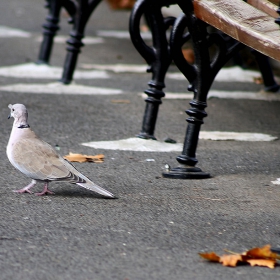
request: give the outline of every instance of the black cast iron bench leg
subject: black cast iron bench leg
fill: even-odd
[[[98,5],[102,0],[77,0],[76,12],[74,17],[73,28],[70,33],[70,37],[67,41],[67,53],[64,64],[63,72],[61,80],[62,83],[67,84],[71,83],[76,65],[79,52],[80,54],[80,49],[84,44],[82,43],[82,39],[84,36],[84,31],[89,18],[92,13]]]
[[[278,92],[280,87],[276,82],[274,78],[274,75],[272,71],[271,65],[269,61],[269,58],[261,53],[255,50],[253,50],[253,53],[257,62],[260,71],[263,79],[263,81],[265,88],[264,90],[268,92]]]
[[[251,51],[254,56],[262,76],[264,85],[264,90],[267,92],[275,92],[279,91],[280,86],[277,83],[274,78],[274,76],[269,59],[267,56],[253,49],[251,49]],[[216,31],[220,34],[221,34],[227,43],[227,46],[230,47],[236,40],[229,36],[218,30]],[[236,62],[236,57],[238,60],[237,64],[241,66],[242,68],[243,64],[242,59],[237,54],[237,56],[233,58]]]
[[[47,5],[45,6],[49,9],[49,13],[43,26],[44,30],[43,42],[41,44],[39,55],[37,63],[40,64],[47,64],[49,63],[53,42],[54,37],[59,29],[59,18],[62,6],[64,7],[71,16],[69,22],[73,24],[73,28],[70,33],[70,37],[67,41],[67,54],[65,59],[62,77],[60,81],[65,84],[68,84],[72,81],[80,49],[84,44],[82,43],[82,39],[84,36],[84,31],[89,18],[92,13],[98,5],[102,0],[79,0],[75,1],[71,0],[47,0]]]
[[[182,179],[201,179],[210,177],[209,173],[204,172],[199,168],[194,166],[199,162],[196,158],[196,152],[199,136],[200,128],[203,123],[203,119],[207,116],[205,109],[207,106],[207,95],[216,75],[228,60],[244,47],[244,45],[236,41],[231,47],[227,47],[226,41],[217,33],[208,34],[207,29],[207,25],[203,22],[195,17],[191,0],[177,0],[178,3],[186,15],[179,16],[174,24],[170,41],[172,56],[174,62],[190,83],[189,90],[194,93],[194,99],[190,102],[191,108],[186,111],[189,117],[187,119],[188,124],[185,137],[182,154],[177,157],[179,167],[164,171],[163,176],[167,178]],[[186,26],[191,36],[195,57],[195,61],[194,65],[189,64],[184,58],[182,52],[183,36]],[[209,50],[210,45],[215,45],[217,50],[215,55],[211,60]]]
[[[165,86],[164,79],[171,62],[171,57],[168,43],[166,37],[166,29],[173,24],[175,18],[168,17],[164,19],[161,10],[166,1],[142,0],[138,0],[132,10],[129,29],[132,42],[140,54],[147,62],[149,66],[147,72],[152,72],[152,79],[148,82],[149,88],[144,91],[148,96],[146,99],[146,106],[142,124],[142,131],[136,136],[146,139],[156,139],[154,133],[159,106],[162,102],[161,100],[166,94],[162,91]],[[153,47],[149,47],[144,41],[141,36],[140,29],[140,20],[144,15],[147,20],[152,33],[153,43]]]
[[[46,0],[46,5],[44,6],[50,10],[47,17],[46,16],[46,21],[43,25],[43,40],[41,44],[38,59],[36,64],[49,64],[53,43],[54,37],[59,29],[59,19],[62,6],[66,9],[70,16],[69,23],[73,23],[73,17],[76,11],[75,3],[71,0]]]

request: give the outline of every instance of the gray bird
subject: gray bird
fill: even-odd
[[[12,165],[32,180],[30,184],[23,188],[14,192],[21,193],[33,193],[29,190],[38,182],[43,182],[45,183],[43,191],[39,193],[35,195],[53,194],[53,192],[48,189],[48,184],[53,181],[59,181],[72,183],[97,193],[105,197],[114,198],[114,195],[108,191],[98,186],[81,173],[72,165],[58,154],[50,145],[39,138],[31,129],[27,121],[28,117],[28,113],[26,107],[22,104],[8,105],[11,111],[9,116],[14,118],[13,125],[6,151],[7,152],[7,156]]]

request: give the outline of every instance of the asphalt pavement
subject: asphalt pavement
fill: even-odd
[[[1,180],[0,197],[1,202],[0,257],[0,279],[26,280],[65,279],[83,280],[90,279],[150,280],[197,279],[277,279],[280,275],[280,268],[251,267],[246,265],[230,268],[202,260],[197,253],[211,251],[223,254],[225,249],[237,252],[269,244],[273,247],[280,247],[280,186],[273,182],[280,178],[279,140],[268,141],[200,140],[197,152],[198,166],[213,176],[208,180],[179,180],[165,179],[161,175],[166,163],[173,167],[177,165],[176,157],[181,151],[141,151],[127,147],[118,150],[114,145],[119,140],[132,138],[140,131],[145,104],[141,93],[146,89],[151,74],[132,70],[117,72],[114,66],[146,65],[133,46],[127,33],[129,11],[111,11],[106,2],[100,4],[87,25],[86,36],[92,39],[82,50],[77,67],[80,74],[68,88],[61,89],[57,83],[59,77],[53,69],[61,69],[65,56],[65,41],[71,28],[67,22],[67,16],[63,12],[58,40],[54,46],[50,64],[53,68],[41,73],[30,66],[37,60],[40,44],[41,26],[47,14],[42,1],[28,0],[0,1],[0,118],[0,176]],[[104,163],[75,163],[76,167],[96,183],[115,194],[119,199],[103,199],[88,191],[67,183],[54,183],[49,186],[56,194],[42,197],[28,194],[17,194],[12,191],[28,184],[30,180],[12,167],[6,156],[6,147],[13,121],[7,120],[9,103],[24,103],[29,110],[29,125],[43,139],[58,149],[62,156],[70,152],[90,155],[105,154]],[[251,79],[242,81],[229,76],[217,80],[212,86],[213,97],[208,100],[207,117],[201,130],[208,132],[260,133],[280,138],[279,93],[267,95],[261,92],[263,85],[257,84]],[[166,98],[160,108],[155,134],[160,144],[167,136],[182,144],[187,124],[185,111],[189,108],[189,96],[184,99]],[[175,79],[170,76],[166,77],[166,93],[186,95],[188,83],[183,79]],[[93,148],[80,143],[115,141],[102,148]],[[168,74],[178,74],[176,66],[172,65]],[[86,71],[92,71],[93,78],[86,76]],[[223,98],[217,98],[217,92],[225,94]],[[40,191],[43,186],[36,186],[35,190]]]

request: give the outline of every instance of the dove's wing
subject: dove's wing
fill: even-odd
[[[47,143],[37,138],[33,138],[31,139],[27,138],[16,142],[13,146],[12,153],[13,162],[14,166],[29,177],[36,180],[47,180],[51,181],[71,177],[71,173],[63,163],[64,159]]]

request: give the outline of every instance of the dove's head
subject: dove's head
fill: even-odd
[[[8,119],[11,117],[15,118],[14,119],[14,123],[17,127],[21,128],[25,127],[29,127],[28,122],[27,124],[28,114],[26,107],[22,104],[13,104],[15,105],[9,104],[8,107],[11,111],[9,117],[8,115]]]

